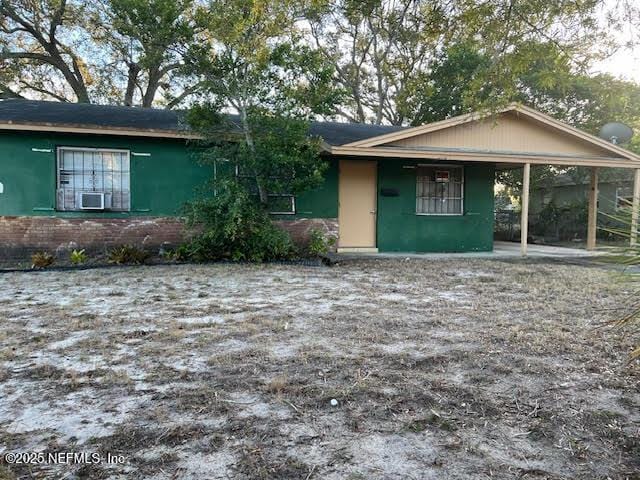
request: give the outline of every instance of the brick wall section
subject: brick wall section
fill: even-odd
[[[64,218],[40,216],[24,217],[0,216],[0,259],[12,259],[23,260],[35,251],[46,251],[63,255],[74,248],[85,249],[89,252],[101,252],[116,245],[130,244],[154,250],[167,243],[174,247],[181,243],[185,238],[184,224],[180,219],[173,217],[132,217],[124,219],[114,219],[102,218],[96,219]],[[311,229],[316,228],[337,238],[338,230],[338,219],[299,219],[288,221],[276,221],[278,225],[290,232],[295,243],[304,244],[307,240]]]
[[[2,216],[0,220],[0,258],[9,259],[22,259],[37,250],[60,253],[76,248],[83,248],[90,252],[99,252],[116,245],[131,244],[151,249],[158,249],[165,241],[175,246],[182,241],[184,233],[183,223],[179,218],[165,217],[134,217],[123,219],[78,219],[37,216],[29,217],[16,217]]]
[[[316,229],[325,233],[325,235],[334,237],[337,241],[338,235],[338,218],[319,218],[315,219],[309,218],[302,218],[304,219],[286,220],[281,220],[274,222],[279,226],[289,232],[294,242],[299,245],[303,245],[308,242],[310,231]],[[333,251],[336,248],[334,244]]]

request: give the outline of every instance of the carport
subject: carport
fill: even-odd
[[[530,173],[531,165],[580,166],[591,168],[591,177],[588,207],[588,226],[587,249],[592,250],[596,248],[598,185],[598,171],[603,168],[627,168],[635,170],[631,240],[635,245],[637,237],[638,210],[640,206],[640,156],[614,144],[579,130],[533,109],[517,104],[513,104],[493,114],[473,113],[413,128],[404,129],[338,146],[325,146],[331,155],[347,159],[392,159],[422,162],[426,165],[446,161],[457,164],[491,164],[497,169],[523,168],[523,176],[520,254],[526,256],[527,250]],[[341,234],[350,225],[339,218]],[[386,220],[380,215],[377,219],[378,229]],[[378,187],[384,187],[376,177],[372,176]]]

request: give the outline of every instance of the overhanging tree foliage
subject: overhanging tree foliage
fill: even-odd
[[[365,0],[312,0],[293,2],[214,2],[210,4],[192,0],[36,0],[32,1],[0,0],[0,97],[22,96],[51,98],[66,101],[177,106],[200,91],[201,84],[182,69],[184,51],[219,40],[221,45],[227,43],[235,27],[243,33],[247,21],[280,28],[280,33],[296,37],[295,48],[311,48],[334,67],[334,80],[345,94],[332,113],[353,121],[400,124],[415,123],[427,110],[415,111],[424,91],[425,79],[452,45],[472,43],[487,65],[466,83],[476,93],[465,100],[474,107],[496,107],[517,95],[519,82],[544,53],[546,66],[568,64],[574,73],[584,73],[592,60],[613,46],[601,29],[603,17],[611,28],[631,28],[638,24],[638,6],[628,0],[559,0],[537,1],[491,0]],[[194,16],[197,4],[208,11],[207,32],[199,32]],[[547,69],[545,81],[554,82],[554,68]],[[256,19],[257,6],[265,13]],[[241,6],[250,16],[238,15]],[[261,45],[246,46],[264,52]]]
[[[604,2],[600,0],[507,1],[503,0],[422,1],[418,0],[371,0],[363,1],[342,0],[318,4],[308,17],[312,39],[318,47],[336,66],[336,80],[346,91],[348,102],[341,105],[340,114],[352,121],[399,124],[412,121],[415,113],[414,104],[426,77],[443,52],[454,43],[474,43],[487,64],[470,82],[471,89],[481,94],[472,97],[474,108],[488,107],[493,108],[506,102],[517,93],[517,82],[541,52],[537,48],[541,42],[554,46],[545,55],[555,54],[557,58],[570,62],[574,70],[583,69],[591,58],[609,46],[596,20],[600,8]]]
[[[162,104],[173,106],[196,89],[192,85],[186,84],[185,79],[175,75],[182,63],[182,54],[193,38],[192,0],[98,0],[91,2],[76,0],[36,0],[27,2],[15,0],[0,0],[0,71],[12,71],[10,78],[0,74],[0,94],[5,97],[32,96],[63,101],[114,103],[149,107],[159,99],[158,92],[162,89]]]
[[[176,105],[187,96],[197,91],[197,83],[187,86],[177,73],[183,65],[183,56],[194,37],[195,31],[192,16],[194,9],[193,0],[103,0],[95,4],[91,25],[91,33],[97,44],[108,46],[110,61],[102,65],[100,75],[105,78],[115,75],[121,85],[116,90],[116,101],[129,105],[139,104],[144,107],[150,107],[157,98],[159,89],[163,88],[162,103],[171,107]]]
[[[300,1],[264,1],[225,0],[211,2],[208,7],[198,10],[198,21],[209,42],[201,41],[191,49],[187,71],[199,77],[203,90],[217,109],[233,108],[239,114],[236,124],[240,135],[235,147],[224,155],[239,164],[245,176],[252,176],[261,203],[265,206],[274,187],[273,178],[288,178],[292,181],[304,183],[303,178],[318,178],[318,174],[309,168],[310,154],[317,159],[318,152],[301,133],[307,119],[312,115],[330,113],[339,94],[331,87],[332,69],[317,53],[302,42],[296,27],[296,21],[306,5]]]

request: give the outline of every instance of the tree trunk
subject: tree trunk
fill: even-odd
[[[137,79],[140,71],[140,67],[136,64],[132,62],[128,66],[128,78],[127,85],[124,98],[124,105],[129,106],[133,106],[133,100]]]
[[[142,106],[145,108],[151,108],[157,92],[160,82],[162,75],[157,67],[155,67],[149,70],[149,76],[147,88],[142,101]]]
[[[240,114],[245,141],[254,159],[255,159],[255,146],[250,126],[248,122],[247,112],[245,106],[240,110]],[[268,203],[268,193],[259,174],[254,171],[255,179],[260,201],[266,207]]]

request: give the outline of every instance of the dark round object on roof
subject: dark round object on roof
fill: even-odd
[[[633,130],[628,126],[622,123],[618,122],[611,122],[606,124],[601,128],[600,133],[600,137],[615,144],[624,144],[628,143],[631,139],[633,135]]]

